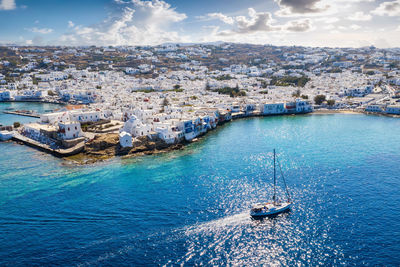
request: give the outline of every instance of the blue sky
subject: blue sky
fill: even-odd
[[[344,47],[357,47],[369,45],[380,47],[400,47],[400,0],[380,1],[366,0],[211,0],[43,0],[0,0],[0,43],[10,43],[34,45],[153,45],[168,42],[205,42],[224,41],[262,44]]]

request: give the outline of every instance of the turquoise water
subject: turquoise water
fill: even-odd
[[[25,123],[34,122],[38,120],[38,118],[15,115],[5,114],[4,115],[3,111],[7,111],[7,109],[20,110],[33,110],[39,113],[39,114],[44,113],[49,110],[53,110],[58,109],[63,106],[56,104],[42,103],[26,102],[0,102],[0,123],[4,125],[11,125],[15,122]]]
[[[326,115],[273,117],[239,120],[221,127],[206,136],[202,141],[190,145],[182,151],[133,159],[117,159],[90,166],[74,167],[66,165],[64,161],[27,147],[11,143],[1,143],[0,168],[0,265],[122,265],[228,265],[340,265],[399,265],[400,245],[400,119],[360,115],[339,115]],[[272,148],[277,149],[287,181],[295,201],[292,212],[265,221],[252,221],[248,216],[250,204],[271,198]]]

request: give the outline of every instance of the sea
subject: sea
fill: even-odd
[[[197,265],[226,266],[339,266],[400,266],[400,119],[386,117],[347,114],[283,116],[243,119],[223,125],[182,150],[156,155],[127,159],[117,158],[87,166],[74,166],[63,160],[28,147],[11,142],[0,143],[0,254],[0,266],[155,266],[190,266]],[[281,169],[277,171],[278,195],[285,200],[282,179],[283,173],[294,202],[290,212],[262,220],[252,220],[249,215],[251,204],[270,200],[273,192],[273,149],[276,149]],[[1,123],[6,124],[7,116],[1,115]]]

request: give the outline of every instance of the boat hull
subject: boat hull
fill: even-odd
[[[275,215],[289,211],[291,207],[291,203],[287,202],[283,203],[279,204],[281,205],[266,204],[260,211],[255,211],[251,210],[250,215],[255,218],[268,217],[277,216]]]

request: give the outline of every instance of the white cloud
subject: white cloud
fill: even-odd
[[[208,14],[203,18],[207,17],[211,19],[217,19],[227,24],[233,25],[232,24],[234,23],[234,19],[231,17],[225,15],[221,13],[210,13]]]
[[[350,24],[350,29],[354,30],[358,30],[362,28],[362,27],[356,24],[352,24],[351,26]]]
[[[320,18],[316,18],[313,20],[317,21],[321,21],[328,24],[336,23],[336,22],[340,21],[339,18],[335,17],[322,17]]]
[[[49,28],[40,28],[34,27],[32,28],[27,28],[26,30],[30,31],[34,33],[44,34],[48,34],[53,32],[53,29]]]
[[[271,13],[267,12],[257,12],[252,8],[248,8],[248,16],[227,17],[233,20],[231,24],[234,26],[232,29],[218,32],[217,34],[223,36],[233,35],[240,34],[249,34],[259,32],[268,32],[278,30],[281,28],[271,25],[272,19]]]
[[[331,24],[329,25],[328,25],[324,27],[322,28],[326,30],[331,30],[335,28],[335,26]]]
[[[386,16],[384,15],[391,16],[400,16],[400,0],[396,0],[394,1],[388,2],[384,2],[379,5],[376,9],[371,12],[373,14],[381,16]]]
[[[33,41],[31,40],[27,40],[25,41],[26,45],[33,45]]]
[[[223,14],[217,16],[220,18],[228,19],[229,23],[225,23],[225,25],[217,26],[210,26],[204,29],[209,29],[209,32],[198,39],[203,42],[222,41],[232,42],[255,43],[263,44],[281,41],[285,43],[291,42],[287,38],[287,34],[292,33],[296,34],[300,32],[308,32],[313,29],[312,21],[308,18],[288,21],[285,23],[277,24],[270,12],[257,12],[254,8],[249,8],[247,16],[227,16]],[[207,16],[203,16],[203,18],[207,18]]]
[[[16,9],[16,7],[15,0],[0,0],[1,1],[0,4],[0,10],[11,10]]]
[[[283,26],[283,29],[287,31],[294,32],[304,32],[308,31],[312,29],[312,24],[310,19],[299,19],[301,20],[296,20],[290,21]]]
[[[214,28],[213,33],[220,36],[245,35],[249,35],[257,33],[268,32],[303,32],[308,31],[312,29],[312,23],[310,19],[302,19],[289,21],[282,25],[277,25],[273,24],[274,20],[270,12],[258,12],[252,8],[248,8],[248,16],[243,16],[229,17],[221,13],[218,17],[223,18],[229,22],[228,24],[233,26],[231,29],[218,31],[219,28]]]
[[[359,12],[355,12],[354,14],[349,16],[348,19],[354,21],[368,21],[372,19],[372,16],[370,14],[366,14],[360,11]]]
[[[84,27],[79,25],[72,28],[72,32],[62,35],[59,41],[68,44],[83,44],[106,45],[141,45],[146,44],[151,45],[169,42],[181,42],[187,40],[175,31],[170,31],[170,26],[187,18],[186,14],[178,12],[167,3],[161,0],[153,0],[149,1],[139,0],[133,0],[126,2],[118,0],[119,7],[119,11],[105,20],[93,26]]]
[[[75,25],[72,21],[68,21],[68,28],[73,28]]]

